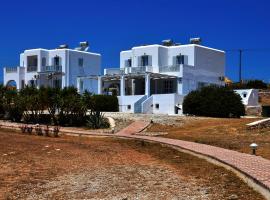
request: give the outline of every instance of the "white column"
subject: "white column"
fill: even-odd
[[[131,79],[131,83],[132,91],[132,95],[135,95],[135,79]]]
[[[77,78],[77,89],[78,93],[81,93],[80,89],[80,85],[81,79],[79,78]]]
[[[182,81],[183,83],[182,78],[178,77],[177,80],[177,93],[181,95],[183,94],[183,87],[182,83]]]
[[[148,98],[150,95],[150,74],[146,74],[145,77],[145,94]]]
[[[125,96],[125,76],[123,75],[121,76],[120,85],[120,94],[121,96]]]
[[[100,76],[98,76],[98,93],[99,95],[102,94],[102,77]]]
[[[159,80],[155,79],[155,94],[159,93],[158,92],[158,81]]]

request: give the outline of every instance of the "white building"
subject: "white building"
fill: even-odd
[[[194,38],[191,42],[193,44],[181,45],[175,44],[170,40],[163,41],[163,45],[147,45],[135,47],[130,50],[120,52],[120,68],[116,68],[104,69],[104,76],[92,77],[78,77],[78,83],[85,79],[98,79],[98,94],[117,93],[119,101],[119,108],[120,112],[137,113],[178,114],[182,114],[182,107],[183,97],[191,91],[207,85],[224,85],[225,61],[225,52],[217,49],[210,48],[200,45],[199,40]]]
[[[242,99],[242,103],[244,104],[246,108],[249,107],[258,107],[259,105],[259,91],[256,89],[240,89],[238,90],[234,90],[236,93],[240,95]]]
[[[31,85],[39,87],[42,86],[58,87],[63,88],[69,86],[75,86],[75,88],[79,84],[80,90],[88,90],[97,93],[97,81],[93,80],[86,80],[82,82],[77,83],[77,76],[96,75],[100,75],[101,69],[101,55],[99,54],[87,52],[88,48],[88,42],[81,42],[79,47],[75,49],[69,49],[67,45],[61,45],[59,48],[51,50],[43,49],[33,49],[24,51],[20,56],[20,65],[16,67],[4,67],[4,84],[8,86],[11,82],[16,83],[17,89],[21,89],[26,85]]]

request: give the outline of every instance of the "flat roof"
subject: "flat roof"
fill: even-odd
[[[134,49],[140,49],[147,48],[156,47],[160,47],[169,49],[174,48],[178,48],[193,47],[198,47],[207,49],[220,52],[223,53],[225,53],[225,51],[213,48],[207,47],[202,45],[194,44],[186,44],[182,45],[170,46],[166,46],[159,44],[152,44],[150,45],[146,45],[136,46],[130,49],[131,50],[127,50],[121,51],[122,54],[122,52],[124,53],[132,51]]]
[[[68,49],[70,48],[64,49],[56,49],[58,48],[54,49],[47,49],[41,48],[38,48],[34,49],[28,49],[23,52],[39,51],[50,51],[48,52],[53,51],[69,51],[83,53],[88,54],[101,56],[101,54],[97,53],[90,52],[86,51],[81,51],[73,49]]]

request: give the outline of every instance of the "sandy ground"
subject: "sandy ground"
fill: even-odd
[[[40,136],[24,135],[0,130],[0,199],[211,199],[215,200],[222,199],[253,199],[251,200],[263,199],[259,194],[255,192],[233,174],[220,167],[215,166],[205,161],[156,144],[143,143],[136,141],[115,139],[111,138],[86,138],[72,137],[48,138]]]

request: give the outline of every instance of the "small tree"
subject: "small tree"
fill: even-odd
[[[20,90],[19,95],[22,102],[23,100],[25,105],[24,116],[23,115],[24,119],[27,122],[39,123],[40,122],[40,118],[44,111],[46,107],[45,103],[44,92],[45,94],[45,90],[44,88],[38,89],[34,87],[28,86],[24,87],[26,88]]]
[[[84,104],[83,100],[80,94],[78,94],[77,89],[73,87],[68,87],[60,91],[59,99],[58,104],[59,116],[59,123],[63,125],[83,125],[85,118],[87,110],[87,108]]]
[[[249,80],[244,82],[238,83],[240,82],[236,83],[233,83],[226,86],[227,87],[233,89],[267,89],[268,87],[266,83],[261,80],[256,80],[256,79],[254,80]]]
[[[246,84],[247,88],[260,89],[267,89],[267,84],[261,80],[249,80]]]
[[[47,87],[49,88],[44,88],[43,95],[44,102],[45,106],[46,107],[50,117],[51,123],[55,125],[59,123],[58,122],[56,115],[59,108],[60,96],[60,90],[59,88],[55,88]]]
[[[6,117],[10,120],[12,121],[19,122],[21,121],[24,111],[25,106],[25,102],[20,98],[20,96],[16,90],[11,90],[7,89],[5,92],[3,99],[2,99]]]
[[[239,117],[245,115],[245,108],[242,102],[241,97],[232,90],[224,87],[208,86],[196,91],[190,93],[184,98],[183,107],[183,113],[186,114],[201,116],[218,117]]]
[[[1,84],[0,85],[0,118],[3,118],[5,114],[4,101],[5,95],[7,90],[5,86]]]

